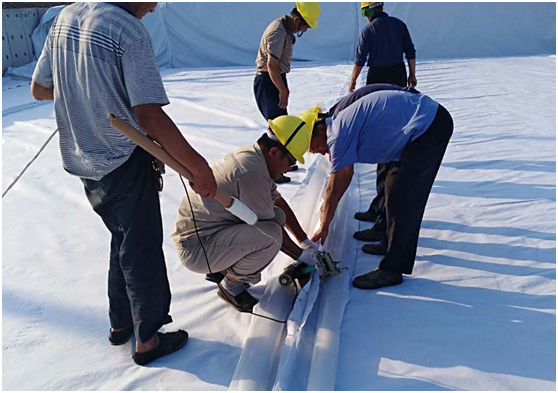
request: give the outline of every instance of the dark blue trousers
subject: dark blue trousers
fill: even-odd
[[[261,113],[266,120],[272,120],[280,116],[288,114],[286,108],[284,109],[279,108],[279,91],[272,81],[271,78],[267,72],[258,72],[254,80],[254,92],[257,105]],[[286,87],[288,88],[286,74],[282,73],[281,77]]]
[[[374,213],[377,217],[375,224],[375,228],[380,231],[386,230],[385,195],[385,185],[386,177],[389,172],[398,168],[400,162],[392,161],[392,162],[377,164],[377,170],[376,187],[377,193],[369,208],[369,212]],[[403,87],[407,86],[407,76],[404,62],[395,65],[386,67],[369,67],[367,75],[366,85],[381,83],[389,83],[398,85]]]
[[[387,271],[405,274],[411,274],[415,262],[416,252],[421,224],[428,198],[448,144],[453,132],[453,122],[451,114],[440,104],[435,119],[426,132],[407,146],[401,156],[401,165],[386,200],[388,223],[388,252],[380,262],[379,269]],[[391,183],[388,178],[387,184]]]
[[[158,189],[153,172],[151,156],[138,146],[127,162],[99,181],[81,179],[84,185],[86,195],[94,210],[102,219],[112,236],[111,240],[108,281],[109,315],[111,327],[118,329],[133,325],[136,339],[143,344],[153,337],[162,325],[173,321],[168,314],[170,306],[171,294],[162,247],[163,235]]]

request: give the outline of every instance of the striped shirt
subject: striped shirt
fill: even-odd
[[[268,71],[267,66],[268,56],[271,56],[278,60],[280,71],[282,73],[289,73],[291,68],[291,61],[293,53],[293,46],[295,42],[295,35],[288,30],[287,15],[275,20],[267,27],[262,36],[256,60],[257,71]]]
[[[169,103],[156,62],[149,34],[139,19],[121,7],[105,3],[75,3],[64,8],[58,15],[51,28],[33,76],[33,82],[54,90],[54,103],[55,115],[60,135],[60,147],[64,169],[75,176],[98,181],[127,161],[136,146],[133,142],[112,128],[106,118],[107,113],[113,113],[141,131],[132,107],[144,104],[156,104],[165,105]]]

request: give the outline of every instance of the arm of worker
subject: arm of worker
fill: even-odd
[[[340,200],[351,182],[354,171],[353,165],[350,165],[330,175],[328,180],[328,184],[326,188],[320,213],[320,226],[309,240],[316,242],[321,241],[321,244],[324,244],[327,238],[329,230],[329,226],[334,217],[336,209]]]
[[[267,63],[267,67],[270,77],[272,81],[279,91],[279,107],[282,109],[287,108],[289,95],[290,93],[287,87],[282,80],[278,59],[273,56],[274,55],[269,54]]]
[[[34,99],[38,101],[50,100],[54,100],[54,87],[51,63],[51,51],[52,39],[49,33],[46,40],[34,70],[31,85],[31,93]]]
[[[363,68],[366,63],[370,49],[372,41],[371,36],[368,30],[364,29],[361,33],[359,37],[359,42],[356,51],[354,63],[353,70],[349,87],[349,92],[353,93],[356,87],[356,82]]]
[[[351,80],[349,86],[349,92],[354,92],[356,87],[356,82],[362,70],[363,66],[360,66],[356,64],[354,64],[352,73]]]
[[[281,197],[274,201],[274,206],[281,208],[285,212],[286,218],[286,222],[285,226],[295,237],[299,244],[303,242],[309,238],[306,233],[301,226],[296,216],[286,201]]]
[[[54,89],[51,89],[43,86],[33,81],[31,84],[31,93],[35,100],[39,101],[48,100],[54,100]]]
[[[416,74],[416,51],[409,32],[407,27],[408,26],[404,25],[404,43],[403,45],[405,56],[407,60],[409,69],[408,86],[412,87],[416,87],[417,83]]]
[[[409,59],[411,60],[406,60],[408,61],[409,73],[408,82],[408,86],[412,87],[416,87],[417,85],[416,70],[416,59]]]
[[[196,193],[204,197],[211,198],[215,196],[217,186],[213,173],[206,160],[186,141],[177,127],[164,111],[159,104],[146,104],[133,107],[139,124],[146,131],[149,136],[162,146],[164,150],[192,173],[193,177],[192,187]]]

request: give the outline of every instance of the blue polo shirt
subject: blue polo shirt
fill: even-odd
[[[408,143],[412,142],[426,131],[433,121],[439,106],[437,102],[425,95],[401,91],[380,91],[366,95],[331,118],[326,119],[327,133],[327,143],[331,154],[332,174],[354,163],[386,163],[392,161],[399,161],[402,153]]]
[[[381,11],[362,31],[359,40],[354,63],[359,66],[364,66],[368,57],[368,67],[386,67],[400,64],[403,60],[403,53],[409,61],[416,58],[416,52],[407,27],[404,22]]]

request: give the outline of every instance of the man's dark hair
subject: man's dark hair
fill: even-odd
[[[261,135],[261,136],[257,141],[257,142],[260,146],[264,152],[268,152],[270,150],[274,147],[276,147],[282,151],[285,152],[286,149],[282,143],[278,141],[276,141],[270,138],[267,134],[268,133],[265,133]]]
[[[296,7],[295,7],[290,13],[292,17],[298,17],[302,20],[303,24],[304,22],[307,26],[308,24],[302,16]]]

